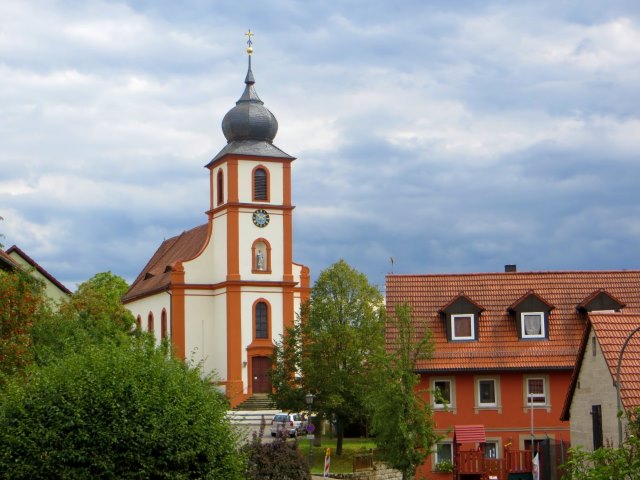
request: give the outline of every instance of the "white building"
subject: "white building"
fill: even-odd
[[[309,269],[293,262],[292,228],[294,207],[291,202],[291,163],[295,159],[272,144],[278,128],[277,120],[258,97],[251,67],[252,43],[248,42],[249,65],[243,94],[223,119],[222,128],[228,143],[207,165],[210,178],[208,222],[164,241],[143,269],[122,300],[138,319],[139,328],[155,332],[157,340],[169,337],[180,357],[202,364],[206,373],[213,371],[225,387],[232,405],[236,405],[253,394],[271,392],[269,374],[273,342],[292,324],[301,304],[309,296]]]

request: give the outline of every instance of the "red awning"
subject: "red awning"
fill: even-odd
[[[486,443],[486,437],[484,425],[464,425],[460,426],[454,426],[454,443],[462,444],[467,443]]]

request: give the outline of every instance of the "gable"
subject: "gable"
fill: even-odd
[[[540,296],[531,290],[521,297],[515,302],[508,307],[508,311],[519,312],[532,312],[539,311],[548,312],[554,308],[554,307],[547,302]]]
[[[441,308],[440,311],[445,314],[451,315],[452,314],[459,314],[472,313],[476,314],[481,312],[483,308],[463,294],[461,293],[450,302],[446,305]]]
[[[589,315],[589,323],[583,334],[578,355],[577,363],[564,404],[561,420],[569,420],[572,406],[578,386],[578,382],[585,363],[589,357],[593,355],[590,339],[594,334],[597,341],[597,356],[604,359],[608,373],[608,381],[602,386],[615,385],[617,374],[618,362],[620,358],[620,395],[624,409],[640,407],[640,383],[637,379],[637,373],[640,366],[640,331],[630,335],[634,330],[640,326],[640,312],[638,313],[595,313]],[[620,356],[625,340],[628,340],[621,359]],[[608,389],[603,388],[603,392]]]
[[[625,305],[610,294],[604,290],[601,289],[594,292],[582,302],[578,306],[578,308],[586,312],[603,311],[620,311]]]
[[[55,300],[61,299],[71,295],[71,291],[15,244],[6,251],[7,256],[13,261],[16,266],[21,267],[33,268],[32,276],[43,281],[45,285],[47,295]]]
[[[164,241],[157,250],[132,284],[122,299],[123,303],[127,303],[139,298],[163,291],[169,287],[171,279],[171,273],[176,264],[193,258],[197,254],[208,239],[208,224],[203,224]]]

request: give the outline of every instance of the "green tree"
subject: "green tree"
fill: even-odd
[[[312,290],[310,301],[303,308],[299,319],[294,327],[286,332],[284,339],[275,346],[274,361],[275,369],[272,379],[276,391],[274,398],[280,408],[304,409],[304,397],[307,392],[314,394],[313,409],[321,415],[335,422],[337,431],[336,454],[341,456],[345,425],[349,422],[365,420],[368,416],[366,397],[369,391],[373,365],[370,361],[384,348],[383,298],[377,288],[369,283],[365,275],[351,268],[343,259],[321,272]]]
[[[33,362],[32,338],[31,336],[33,327],[51,314],[47,299],[44,293],[44,285],[26,272],[20,269],[16,269],[12,271],[0,271],[0,387],[4,382],[6,378],[22,371]]]
[[[401,471],[403,479],[413,478],[417,467],[421,464],[439,438],[435,433],[431,407],[425,400],[425,392],[418,389],[420,378],[415,372],[418,361],[430,358],[433,350],[432,336],[425,323],[413,317],[411,307],[407,304],[395,307],[394,314],[387,316],[387,336],[389,343],[387,351],[379,358],[376,379],[376,386],[370,399],[373,404],[372,428],[376,442],[382,450],[385,460],[394,468]]]
[[[132,337],[128,343],[93,345],[80,353],[67,355],[59,361],[35,370],[28,382],[14,382],[9,385],[0,407],[0,478],[22,479],[81,478],[117,478],[127,479],[172,478],[238,479],[244,477],[245,463],[236,448],[236,440],[225,414],[228,406],[226,399],[205,380],[201,379],[199,371],[167,357],[148,340]]]
[[[133,316],[123,305],[120,299],[128,287],[126,281],[120,277],[109,272],[103,272],[97,274],[87,281],[81,284],[71,297],[60,304],[57,312],[37,324],[32,330],[33,345],[36,362],[41,366],[57,360],[68,353],[75,353],[89,346],[106,342],[123,342],[130,336],[135,321]]]
[[[114,327],[120,330],[129,331],[136,321],[130,311],[122,304],[121,299],[129,287],[126,281],[119,276],[108,271],[99,273],[80,285],[63,310],[63,314],[70,309],[74,311],[86,320],[91,322],[97,327],[104,327],[108,330]]]

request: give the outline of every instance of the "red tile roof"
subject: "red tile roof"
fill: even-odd
[[[163,242],[133,283],[122,299],[125,303],[166,289],[169,285],[171,272],[176,263],[194,258],[205,244],[208,238],[208,223],[182,233]]]
[[[392,313],[394,306],[407,302],[412,306],[415,318],[424,320],[433,333],[435,349],[432,358],[419,363],[418,369],[422,371],[498,370],[513,369],[523,370],[558,369],[570,369],[574,368],[586,317],[575,308],[596,290],[603,289],[626,305],[624,312],[640,313],[640,271],[570,271],[566,272],[527,272],[417,275],[388,275],[386,281],[386,294],[388,310]],[[518,340],[515,317],[506,310],[530,291],[554,307],[549,316],[549,340]],[[445,323],[438,310],[462,293],[485,310],[479,317],[478,341],[447,342]],[[387,338],[391,349],[395,335],[393,331],[387,331]]]
[[[640,326],[640,314],[613,314],[590,314],[589,319],[593,328],[610,371],[613,381],[615,381],[619,355],[624,341],[631,332]],[[620,394],[623,406],[628,409],[640,406],[640,331],[631,336],[626,346],[622,357],[620,373]]]
[[[17,267],[18,267],[17,263],[6,253],[1,249],[0,250],[0,267],[4,270],[12,270]]]
[[[595,333],[612,378],[612,384],[615,388],[618,359],[620,351],[625,340],[635,328],[640,327],[640,313],[595,313],[589,314],[587,327],[584,332],[578,356],[577,367],[573,374],[562,412],[561,420],[566,421],[570,419],[570,408],[580,372],[580,368],[591,336],[592,328]],[[620,374],[621,396],[623,408],[626,410],[640,406],[640,332],[636,332],[629,340],[622,357]]]

